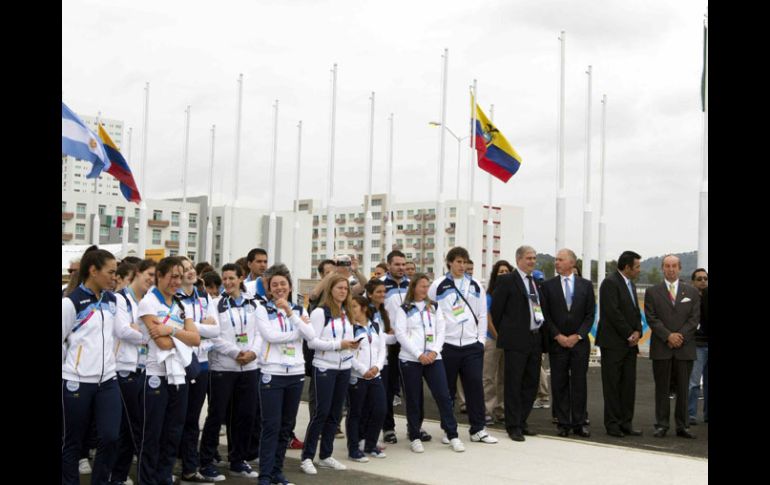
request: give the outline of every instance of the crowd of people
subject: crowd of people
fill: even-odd
[[[446,272],[434,279],[415,271],[402,252],[394,249],[367,279],[348,256],[318,264],[319,283],[296,305],[290,270],[281,263],[268,267],[266,251],[257,248],[217,271],[207,263],[194,264],[185,257],[166,257],[159,261],[126,257],[119,263],[113,254],[93,246],[70,266],[70,282],[62,291],[62,484],[77,484],[81,473],[91,473],[91,484],[134,484],[128,473],[135,460],[137,484],[175,484],[174,465],[181,460],[181,483],[211,483],[227,479],[220,469],[227,467],[230,475],[254,478],[261,485],[290,483],[283,473],[286,449],[301,449],[301,471],[313,475],[319,467],[342,471],[347,467],[332,456],[336,437],[345,436],[347,458],[358,463],[387,458],[385,447],[398,443],[393,408],[403,401],[407,419],[406,440],[412,453],[425,453],[423,442],[433,439],[423,428],[425,382],[439,411],[444,444],[456,453],[464,451],[454,407],[460,400],[467,415],[470,442],[491,444],[499,442],[485,428],[496,419],[503,422],[510,439],[520,441],[534,434],[526,424],[541,385],[542,354],[549,354],[554,423],[558,436],[590,436],[587,408],[587,372],[596,302],[593,285],[578,275],[576,254],[567,248],[556,253],[554,279],[537,278],[535,249],[525,245],[516,250],[515,267],[503,259],[494,264],[486,288],[472,274],[472,263],[465,248],[453,247],[446,255]],[[666,282],[647,289],[644,312],[652,332],[650,351],[656,385],[656,437],[664,437],[669,426],[670,389],[676,392],[676,435],[693,439],[688,426],[697,423],[698,391],[704,381],[704,421],[708,421],[707,274],[702,268],[693,272],[692,286],[678,279],[682,265],[676,256],[666,256],[662,268]],[[597,345],[601,348],[605,431],[616,437],[642,434],[632,427],[638,345],[641,334],[641,315],[633,280],[639,273],[641,256],[628,250],[618,258],[618,269],[601,283]],[[302,441],[295,434],[296,419],[306,379],[309,383],[309,422]],[[228,439],[226,460],[217,452],[222,426]],[[208,409],[202,430],[198,426],[205,403]],[[96,448],[92,465],[88,451]]]

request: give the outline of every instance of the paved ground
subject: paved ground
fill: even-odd
[[[614,438],[606,435],[602,426],[603,406],[599,367],[589,368],[589,415],[592,421],[592,438],[559,438],[552,423],[550,409],[534,409],[529,420],[530,428],[540,434],[522,443],[515,443],[508,438],[502,424],[494,424],[489,431],[501,441],[494,445],[471,443],[468,437],[467,420],[464,414],[459,414],[460,437],[466,444],[467,452],[458,454],[440,443],[441,434],[436,407],[426,389],[425,427],[435,440],[425,445],[426,451],[422,456],[411,453],[405,435],[404,405],[396,407],[399,443],[386,448],[387,458],[363,464],[347,461],[344,440],[336,440],[334,456],[350,468],[345,471],[320,470],[317,476],[308,476],[299,471],[299,451],[288,450],[285,473],[296,484],[358,484],[362,482],[384,484],[414,484],[482,483],[486,485],[516,483],[537,484],[587,483],[592,484],[702,484],[708,482],[708,423],[690,427],[698,437],[691,440],[671,436],[661,439],[652,437],[654,418],[654,398],[651,362],[641,356],[638,363],[636,408],[634,426],[643,430],[643,437]],[[302,402],[295,431],[302,438],[308,421],[307,404]],[[224,469],[227,479],[224,483],[235,485],[253,484],[257,480],[229,477]],[[89,484],[88,476],[82,476],[82,483]]]

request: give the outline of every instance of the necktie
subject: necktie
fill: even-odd
[[[675,304],[676,296],[674,283],[667,283],[669,288],[669,297],[672,304]]]
[[[568,310],[572,309],[571,308],[572,300],[572,292],[570,286],[570,278],[566,278],[564,279],[565,289],[565,297],[567,305]]]
[[[627,285],[633,302],[636,307],[637,305],[636,300],[632,286],[631,281],[629,280],[627,280]]]
[[[533,279],[531,275],[528,275],[527,278],[529,281],[529,296],[534,305],[539,303],[538,295],[535,289],[535,285]]]

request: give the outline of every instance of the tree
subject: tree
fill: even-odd
[[[657,267],[653,267],[647,274],[647,282],[651,284],[657,284],[661,282],[662,282],[662,276],[660,271]]]

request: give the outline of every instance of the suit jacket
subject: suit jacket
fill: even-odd
[[[572,304],[568,311],[566,301],[562,287],[561,276],[557,275],[544,283],[542,287],[543,301],[543,310],[548,331],[548,352],[565,352],[569,350],[561,346],[553,339],[559,334],[566,336],[578,334],[587,342],[589,341],[588,334],[593,324],[595,315],[595,295],[592,283],[588,280],[575,275]]]
[[[641,312],[635,299],[632,299],[625,282],[620,272],[616,271],[604,279],[600,287],[600,313],[595,344],[599,346],[617,350],[629,348],[627,340],[635,330],[642,334]],[[631,282],[634,295],[636,295],[636,286]],[[634,351],[638,353],[638,345],[633,347]]]
[[[650,346],[650,359],[657,359],[696,360],[696,354],[695,331],[700,321],[700,296],[698,290],[682,281],[679,281],[675,303],[671,302],[667,286],[665,282],[649,287],[645,293],[645,314],[647,322],[652,330],[652,336]],[[672,332],[680,332],[684,338],[684,343],[679,349],[668,348],[667,339]]]
[[[498,278],[492,297],[491,312],[494,326],[498,333],[497,348],[525,352],[531,350],[530,323],[531,317],[528,286],[515,269],[512,273],[503,275]],[[542,287],[536,282],[536,287],[542,303]],[[545,328],[541,327],[541,339],[547,332]]]

